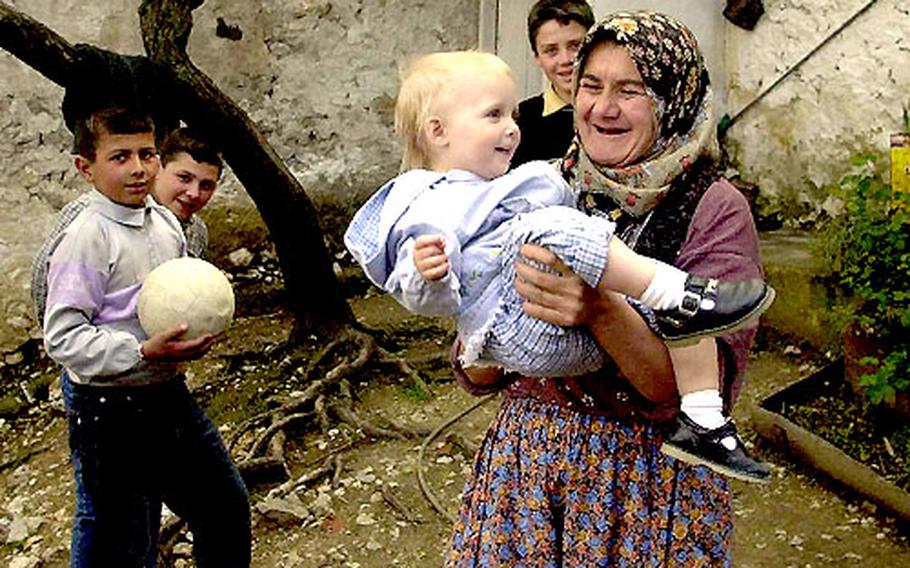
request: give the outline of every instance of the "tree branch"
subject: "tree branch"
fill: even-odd
[[[73,46],[56,33],[39,22],[19,12],[4,2],[0,1],[0,46],[11,54],[39,72],[55,83],[65,87],[69,82],[70,70],[75,58],[75,51]]]

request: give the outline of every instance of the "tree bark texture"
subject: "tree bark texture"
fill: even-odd
[[[0,46],[19,59],[58,85],[64,86],[69,83],[70,78],[69,71],[72,67],[75,57],[75,48],[60,36],[39,22],[19,12],[4,2],[0,2]]]
[[[284,279],[286,305],[295,317],[295,335],[349,324],[354,321],[353,315],[338,285],[313,206],[302,187],[244,111],[218,88],[210,78],[192,63],[186,53],[186,46],[192,27],[192,10],[201,5],[204,0],[142,0],[139,10],[142,35],[148,57],[169,71],[168,85],[158,85],[157,92],[170,99],[164,104],[178,110],[180,117],[188,124],[203,131],[219,144],[225,159],[256,205],[275,244]],[[56,83],[66,88],[71,82],[69,72],[76,58],[76,49],[52,30],[0,1],[0,46]]]

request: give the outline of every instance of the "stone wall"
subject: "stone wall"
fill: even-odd
[[[416,53],[473,47],[477,42],[479,0],[428,1],[424,0],[265,0],[250,2],[208,0],[194,12],[194,26],[188,50],[192,60],[251,116],[315,201],[355,202],[397,171],[399,149],[391,129],[391,114],[400,65]],[[71,136],[63,125],[59,109],[64,91],[7,53],[0,50],[0,354],[9,352],[39,333],[33,321],[28,293],[30,262],[61,206],[88,188],[75,174],[70,154]],[[139,0],[12,0],[10,4],[51,28],[72,43],[85,42],[126,54],[142,54],[137,11]],[[205,216],[211,219],[219,250],[224,251],[266,234],[251,202],[229,171]],[[238,40],[216,36],[218,18],[243,33]]]
[[[910,4],[904,0],[880,0],[831,40],[738,120],[729,131],[729,147],[744,177],[760,183],[760,212],[795,225],[810,223],[824,211],[838,208],[838,203],[828,198],[828,190],[848,169],[850,156],[864,151],[887,152],[889,133],[903,130],[902,106],[910,104]],[[764,0],[766,13],[751,33],[729,25],[727,38],[728,110],[734,114],[866,4],[869,0]]]

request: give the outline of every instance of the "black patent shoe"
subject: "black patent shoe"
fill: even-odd
[[[673,424],[670,432],[665,435],[661,451],[670,456],[693,465],[704,465],[723,475],[752,483],[766,483],[770,481],[770,466],[753,458],[748,454],[732,420],[728,420],[723,426],[712,430],[699,426],[684,414],[680,413]]]
[[[657,324],[662,339],[670,346],[680,346],[693,344],[705,337],[714,336],[734,331],[743,327],[767,310],[775,298],[775,291],[761,279],[751,279],[733,283],[694,275],[689,275],[685,285],[685,291],[683,300],[678,308],[669,310],[656,310]]]

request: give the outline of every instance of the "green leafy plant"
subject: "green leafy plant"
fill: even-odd
[[[874,367],[876,371],[860,376],[859,385],[864,388],[869,400],[874,404],[895,400],[898,392],[906,391],[910,385],[909,365],[907,348],[903,348],[891,352],[881,360],[875,357],[865,357],[860,360],[860,364]]]
[[[834,191],[844,202],[844,212],[825,226],[818,250],[830,270],[829,276],[852,299],[839,320],[842,325],[857,325],[884,347],[884,357],[866,357],[861,363],[874,369],[859,379],[872,403],[893,402],[898,392],[910,390],[910,201],[905,193],[893,191],[882,175],[881,160],[869,155],[861,155],[853,159],[852,168]]]

